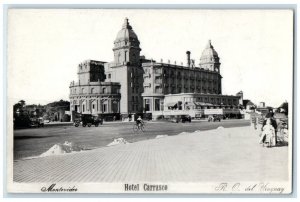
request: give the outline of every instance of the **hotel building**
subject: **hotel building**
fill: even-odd
[[[199,65],[196,66],[195,61],[190,58],[190,51],[185,52],[187,60],[185,65],[165,63],[147,59],[140,55],[140,41],[126,18],[121,30],[117,34],[114,44],[113,52],[114,54],[114,61],[109,63],[91,60],[85,61],[78,66],[78,82],[71,82],[70,89],[70,96],[71,110],[81,113],[100,114],[110,116],[116,114],[121,114],[123,118],[131,114],[138,114],[147,113],[152,114],[154,118],[168,111],[182,111],[211,108],[216,108],[231,109],[231,113],[238,113],[237,107],[241,102],[242,96],[241,92],[235,96],[222,95],[222,77],[220,73],[220,58],[209,40],[200,58]]]

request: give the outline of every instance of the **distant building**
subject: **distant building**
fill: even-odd
[[[260,102],[258,106],[258,107],[263,108],[265,107],[265,102]]]
[[[246,99],[244,100],[243,101],[243,105],[245,110],[248,111],[255,111],[253,110],[257,107],[256,106],[251,100]]]

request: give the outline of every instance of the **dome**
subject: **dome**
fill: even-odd
[[[200,64],[209,63],[214,62],[219,63],[219,59],[218,54],[215,50],[211,43],[211,40],[209,40],[207,45],[203,52],[202,53],[200,60]]]
[[[130,25],[128,21],[128,18],[125,18],[124,23],[121,30],[118,33],[115,41],[120,41],[126,39],[131,39],[138,40],[138,38],[134,31],[133,31],[131,26]]]

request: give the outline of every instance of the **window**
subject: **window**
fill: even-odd
[[[108,74],[108,79],[111,79],[111,74]]]
[[[155,83],[160,84],[162,84],[162,78],[160,76],[155,78]]]
[[[103,94],[106,94],[106,88],[103,88],[102,91]]]
[[[82,88],[81,92],[82,90],[82,93],[86,93],[84,91],[84,88]]]
[[[94,90],[94,88],[91,88],[91,94],[95,93]]]
[[[95,109],[95,104],[93,104],[92,107],[92,109]]]
[[[121,58],[121,54],[119,52],[118,57],[118,61],[116,62],[120,63]]]
[[[155,73],[157,74],[161,74],[162,72],[163,71],[159,68],[155,68]]]
[[[103,104],[102,106],[103,112],[107,112],[107,104]]]
[[[160,100],[160,110],[163,111],[164,109],[164,101],[162,100]]]
[[[150,111],[150,99],[145,99],[145,111]]]
[[[155,99],[155,111],[160,111],[160,99]]]
[[[112,104],[112,109],[113,113],[117,113],[118,111],[118,102],[117,101],[113,101]]]
[[[82,105],[82,112],[85,112],[85,105]]]

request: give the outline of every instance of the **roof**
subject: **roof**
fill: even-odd
[[[250,100],[243,100],[243,104],[244,106],[251,105],[256,105]]]
[[[189,102],[188,101],[187,106],[195,106],[193,105],[200,106],[212,106],[214,105],[210,103],[198,102]]]
[[[219,58],[218,54],[215,50],[211,43],[211,40],[209,40],[207,45],[205,49],[204,49],[200,58],[200,64],[210,62],[219,62]]]
[[[124,23],[121,30],[118,33],[116,39],[116,41],[126,39],[133,39],[138,40],[138,38],[134,31],[133,31],[131,26],[130,25],[128,21],[128,18],[125,18]]]

